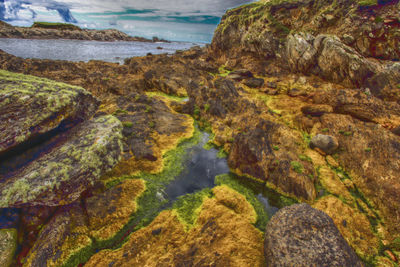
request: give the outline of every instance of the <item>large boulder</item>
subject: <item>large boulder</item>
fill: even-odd
[[[307,204],[296,204],[279,210],[272,218],[268,224],[266,229],[264,250],[267,266],[363,266],[355,253],[352,249],[346,242],[330,217],[323,212],[312,208]]]
[[[98,101],[88,92],[82,88],[31,76],[13,73],[6,71],[0,70],[0,121],[5,122],[0,125],[0,154],[26,141],[36,138],[40,135],[67,124],[74,125],[86,119],[94,113],[98,105]]]
[[[36,159],[37,155],[41,152],[41,148],[33,148],[29,151],[25,151],[21,157],[32,156],[33,160],[24,161],[24,165],[10,173],[6,173],[0,185],[0,207],[16,207],[24,205],[42,205],[51,206],[64,205],[73,202],[105,172],[113,167],[119,161],[122,150],[122,126],[120,121],[112,116],[109,115],[95,118],[82,124],[67,132],[52,138],[47,145],[56,147],[42,150],[49,150],[42,156]],[[12,163],[19,160],[19,156],[9,159]]]

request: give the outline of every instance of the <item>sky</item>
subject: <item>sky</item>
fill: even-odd
[[[22,26],[30,26],[34,21],[63,22],[73,23],[81,27],[99,29],[115,28],[134,36],[139,36],[149,38],[155,36],[173,41],[210,42],[214,31],[222,16],[227,9],[246,3],[253,2],[251,0],[128,0],[45,0],[0,0],[0,19],[13,25]]]

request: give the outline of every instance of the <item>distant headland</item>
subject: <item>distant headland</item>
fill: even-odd
[[[82,40],[105,41],[128,41],[151,42],[169,42],[169,41],[155,37],[151,39],[135,36],[131,36],[125,33],[115,29],[96,30],[92,29],[83,29],[73,24],[44,22],[34,22],[31,27],[21,27],[13,26],[0,20],[0,38],[10,38],[33,39],[67,39]]]

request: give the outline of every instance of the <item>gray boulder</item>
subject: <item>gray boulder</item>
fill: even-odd
[[[335,225],[333,221],[328,215],[321,211],[314,209],[307,204],[296,204],[279,210],[271,219],[266,228],[264,248],[265,258],[267,266],[347,266],[363,266],[355,253],[352,249],[346,242]]]

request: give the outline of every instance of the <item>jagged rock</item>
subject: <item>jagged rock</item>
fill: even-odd
[[[335,152],[339,145],[337,139],[333,136],[319,134],[315,136],[311,139],[310,146],[312,148],[317,148],[321,149],[324,153],[329,154],[331,154]]]
[[[310,200],[314,199],[316,195],[313,180],[309,177],[314,175],[312,165],[308,162],[300,163],[298,156],[300,153],[296,144],[300,139],[295,135],[286,127],[282,125],[268,121],[260,121],[256,128],[252,129],[245,133],[236,136],[229,155],[228,160],[229,165],[233,170],[238,169],[242,173],[270,183],[287,193],[299,198]],[[274,149],[276,146],[279,150]]]
[[[113,167],[119,161],[122,150],[121,137],[122,126],[121,122],[112,116],[103,116],[88,121],[61,135],[54,137],[63,144],[58,145],[49,152],[12,173],[4,175],[6,179],[2,179],[0,194],[0,207],[14,207],[24,205],[41,205],[54,206],[71,203],[77,199],[83,191],[87,190],[103,173]],[[9,161],[17,161],[19,158],[13,159]],[[34,147],[33,152],[37,152]],[[32,158],[37,153],[33,153]]]
[[[0,154],[26,141],[33,139],[58,127],[68,127],[75,125],[91,116],[97,108],[98,102],[91,94],[82,88],[31,76],[13,73],[1,70],[0,73],[0,120],[8,123],[3,123],[0,127]]]
[[[1,229],[0,232],[0,266],[8,267],[12,265],[14,259],[14,255],[16,251],[17,247],[17,230],[15,229]]]
[[[346,114],[363,121],[374,122],[383,125],[389,125],[393,128],[397,127],[400,123],[400,105],[395,102],[386,102],[374,96],[367,90],[363,92],[360,90],[331,90],[329,91],[317,91],[314,95],[313,102],[317,104],[327,104],[333,107],[335,113]]]
[[[296,204],[279,210],[271,219],[268,224],[266,229],[265,236],[264,253],[267,266],[363,266],[355,253],[343,238],[339,231],[330,217],[321,211],[312,208],[307,204]]]

